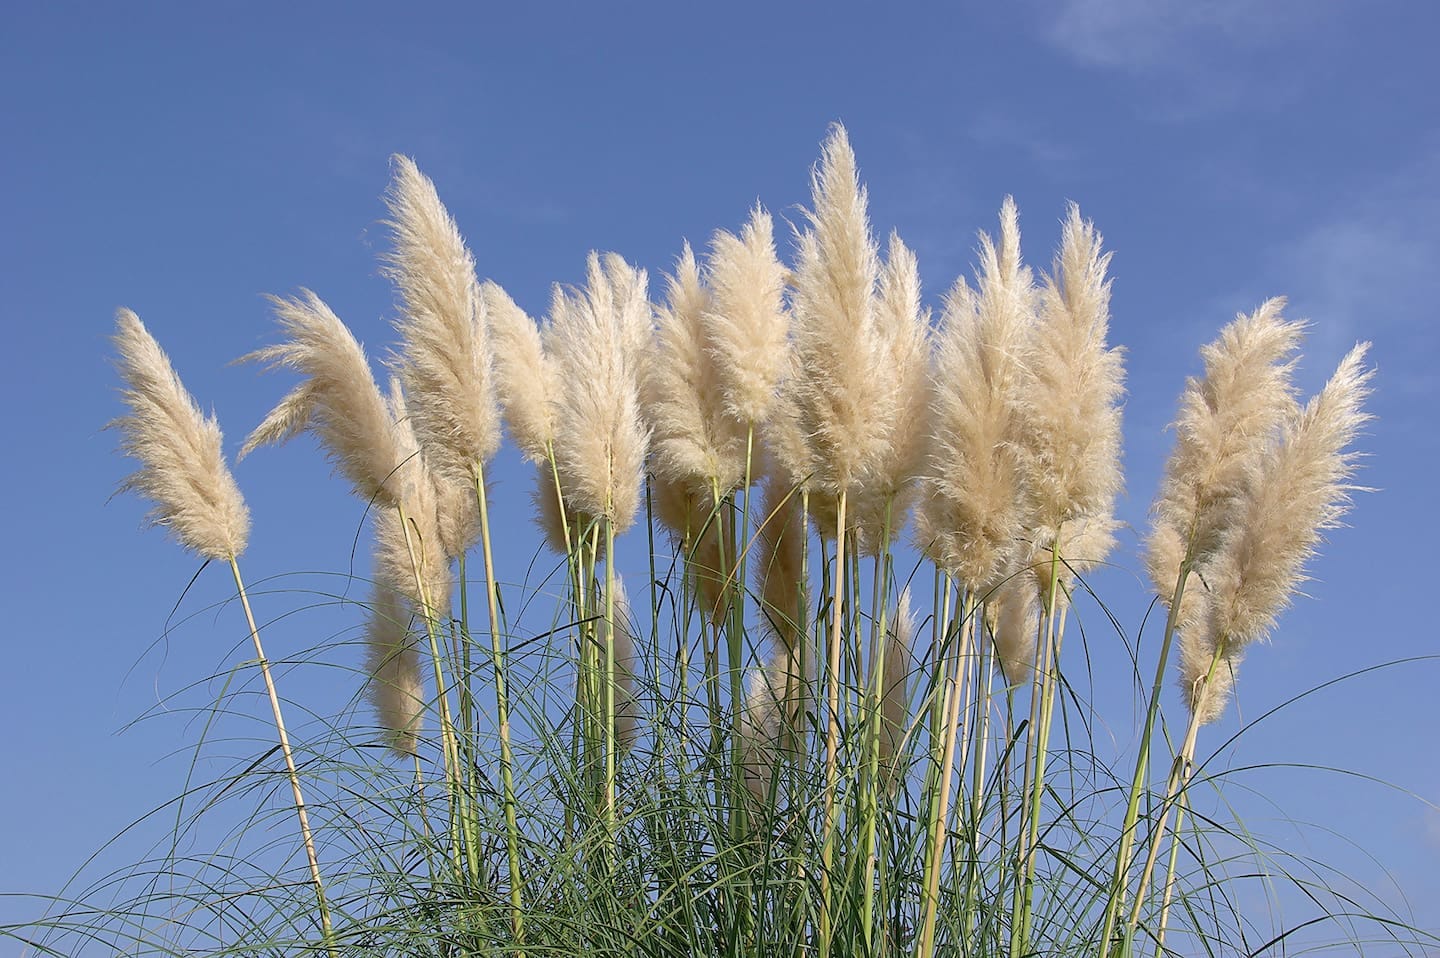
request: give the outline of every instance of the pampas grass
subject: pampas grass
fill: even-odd
[[[1369,394],[1373,371],[1362,366],[1369,343],[1356,346],[1343,360],[1323,390],[1283,425],[1279,438],[1253,466],[1243,517],[1237,524],[1209,575],[1210,601],[1206,635],[1211,646],[1222,646],[1228,660],[1249,644],[1264,639],[1275,627],[1278,616],[1304,580],[1303,567],[1314,555],[1324,531],[1338,527],[1349,506],[1357,455],[1350,447],[1362,426],[1371,418],[1361,407]],[[1222,708],[1225,698],[1212,692],[1203,708],[1202,724]],[[1204,675],[1192,667],[1181,670],[1186,689],[1196,689]]]
[[[709,267],[712,296],[700,316],[706,348],[720,380],[720,392],[725,412],[739,422],[754,426],[766,423],[774,407],[777,390],[786,372],[789,355],[789,318],[783,302],[788,272],[776,257],[771,216],[757,205],[739,237],[725,231],[717,231],[711,243]]]
[[[869,227],[866,192],[859,184],[854,154],[844,127],[836,126],[823,146],[820,164],[812,175],[813,209],[806,213],[811,228],[799,237],[792,309],[793,378],[789,379],[796,417],[809,449],[814,471],[812,482],[817,490],[832,497],[850,485],[885,448],[883,425],[888,419],[890,393],[870,371],[882,367],[882,341],[876,327],[874,294],[880,271],[878,252]]]
[[[667,280],[667,306],[657,311],[656,336],[653,358],[646,366],[642,392],[646,420],[650,427],[653,470],[669,481],[711,491],[715,497],[725,496],[744,481],[746,465],[746,435],[744,423],[716,400],[721,392],[721,374],[714,357],[707,324],[701,319],[711,307],[711,291],[704,286],[696,259],[687,243],[676,265],[675,274]]]
[[[248,510],[223,456],[221,431],[216,419],[203,414],[170,365],[169,359],[132,310],[120,309],[118,313],[114,341],[119,357],[118,367],[124,387],[122,398],[131,411],[109,424],[121,433],[120,450],[140,462],[140,468],[121,483],[120,492],[133,491],[154,504],[148,520],[167,529],[170,535],[185,548],[206,559],[232,560],[245,551],[251,526]]]
[[[119,353],[118,367],[125,388],[121,394],[131,413],[110,423],[121,432],[121,449],[141,462],[141,468],[122,482],[121,491],[135,491],[153,502],[151,521],[168,527],[173,537],[184,547],[207,559],[224,559],[229,563],[266,689],[292,793],[327,952],[335,954],[331,919],[303,793],[279,698],[237,561],[248,540],[249,514],[221,451],[222,434],[214,417],[205,418],[173,369],[166,355],[133,311],[119,309],[114,342]]]
[[[1036,529],[1047,543],[1061,537],[1066,522],[1091,517],[1107,521],[1120,488],[1121,413],[1119,403],[1123,388],[1122,352],[1108,347],[1110,283],[1106,276],[1111,254],[1101,252],[1101,238],[1092,223],[1081,219],[1078,206],[1072,205],[1063,226],[1062,243],[1052,273],[1042,288],[1037,324],[1023,363],[1027,379],[1023,392],[1024,411],[1020,419],[1019,446]],[[1105,556],[1091,545],[1078,554],[1095,561]],[[1062,553],[1068,553],[1069,543],[1062,543]]]
[[[946,298],[935,362],[935,389],[932,400],[931,457],[926,479],[932,493],[923,501],[928,514],[924,526],[934,540],[919,543],[924,550],[940,550],[941,565],[968,588],[982,594],[993,588],[1011,567],[1026,531],[1024,462],[1019,441],[1023,420],[1025,365],[1034,324],[1035,295],[1030,272],[1020,261],[1018,212],[1008,197],[1001,209],[999,242],[981,235],[981,272],[978,292],[959,279]]]
[[[126,484],[155,501],[154,517],[200,557],[230,560],[271,700],[311,875],[302,897],[269,828],[237,829],[229,859],[182,853],[183,822],[169,858],[136,871],[137,902],[70,927],[115,952],[266,954],[526,954],[1002,956],[1254,952],[1249,876],[1288,881],[1320,909],[1357,913],[1362,892],[1269,867],[1264,845],[1232,857],[1240,827],[1190,804],[1202,783],[1229,792],[1226,775],[1194,776],[1198,729],[1225,709],[1241,657],[1274,630],[1322,537],[1347,510],[1371,377],[1360,346],[1304,408],[1290,383],[1301,331],[1274,299],[1225,328],[1184,393],[1144,562],[1167,617],[1158,639],[1127,630],[1127,611],[1102,603],[1096,567],[1133,564],[1116,545],[1123,354],[1110,340],[1110,258],[1095,227],[1070,206],[1050,275],[1036,278],[1021,258],[1018,209],[1006,198],[994,236],[981,235],[974,285],[955,283],[933,328],[916,255],[893,233],[882,257],[846,131],[828,133],[793,249],[777,251],[770,216],[757,204],[738,233],[716,231],[702,258],[685,245],[658,305],[650,304],[647,273],[614,254],[591,254],[579,287],[556,286],[545,319],[535,321],[494,281],[481,282],[456,222],[412,161],[397,158],[388,201],[396,246],[385,267],[398,286],[396,381],[382,397],[359,342],[313,293],[275,301],[284,340],[249,357],[297,371],[301,379],[254,431],[244,451],[311,431],[374,517],[370,585],[326,598],[343,615],[365,598],[363,653],[340,645],[312,656],[332,671],[353,659],[375,720],[319,714],[297,765],[237,565],[249,524],[213,419],[202,416],[137,318],[122,310],[117,337],[128,413],[115,424],[142,468]],[[553,564],[528,539],[490,535],[490,491],[515,492],[487,481],[502,429],[535,470],[534,501]],[[203,795],[204,817],[270,789],[268,753]],[[1382,913],[1375,933],[1417,951],[1440,943]],[[477,625],[466,561],[483,552],[486,626]],[[1137,676],[1130,701],[1111,702],[1115,662]],[[326,815],[312,834],[300,790],[300,769]],[[72,953],[61,931],[49,953]]]
[[[283,443],[306,431],[313,432],[360,499],[394,505],[404,499],[402,464],[407,456],[400,451],[392,418],[377,385],[362,346],[334,313],[315,293],[303,289],[297,298],[271,298],[285,341],[243,356],[240,361],[263,363],[270,369],[289,368],[299,372],[305,379],[281,400],[247,438],[240,452],[241,459],[262,446]]]
[[[397,368],[410,401],[415,433],[436,471],[459,484],[471,483],[478,465],[492,457],[500,442],[499,416],[495,399],[485,300],[476,280],[474,262],[453,220],[440,202],[434,186],[407,156],[394,157],[395,177],[388,198],[395,245],[388,272],[401,295],[403,307],[396,322],[402,342]]]
[[[589,285],[583,293],[561,297],[552,316],[547,343],[561,373],[561,389],[557,400],[555,461],[567,499],[578,511],[607,518],[619,535],[635,521],[643,485],[644,463],[650,436],[641,419],[640,382],[643,352],[651,337],[651,312],[645,293],[647,283],[644,272],[632,269],[618,257],[591,255],[588,266]]]

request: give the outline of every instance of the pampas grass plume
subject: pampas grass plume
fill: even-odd
[[[642,394],[646,418],[651,428],[652,463],[656,475],[726,494],[743,482],[746,450],[744,426],[717,400],[721,390],[721,375],[709,346],[707,325],[701,321],[711,302],[710,291],[703,285],[699,266],[687,242],[667,284],[667,305],[657,311],[654,352],[645,370]]]
[[[1188,553],[1195,565],[1203,565],[1216,554],[1244,505],[1253,472],[1280,425],[1296,408],[1290,374],[1304,324],[1283,320],[1284,298],[1273,298],[1248,315],[1241,315],[1223,329],[1218,339],[1202,349],[1206,376],[1189,380],[1181,399],[1180,413],[1175,424],[1176,440],[1154,509],[1155,519],[1145,561],[1156,591],[1167,600],[1175,588],[1181,562]]]
[[[123,383],[122,398],[130,411],[109,424],[120,431],[120,450],[140,462],[140,468],[122,481],[119,491],[134,491],[154,504],[148,518],[155,524],[164,526],[178,543],[205,559],[232,560],[245,551],[249,530],[249,512],[223,456],[221,431],[214,415],[206,417],[184,387],[166,355],[133,311],[119,309],[113,341],[118,351],[118,367]]]
[[[1013,687],[1027,681],[1033,672],[1040,611],[1036,593],[1024,576],[1015,575],[1006,580],[986,605],[986,623],[991,632],[992,641],[1007,683]]]
[[[1027,531],[1025,468],[1017,441],[1023,422],[1024,363],[1034,326],[1034,290],[1029,270],[1020,262],[1018,216],[1013,201],[1007,197],[1001,209],[999,242],[981,234],[981,272],[978,292],[959,280],[947,296],[938,341],[932,403],[931,459],[927,479],[935,494],[923,498],[930,541],[920,543],[927,550],[939,548],[942,566],[971,590],[984,595],[1007,573]]]
[[[494,351],[496,389],[510,433],[525,458],[536,463],[548,462],[555,437],[556,404],[561,390],[560,374],[552,358],[546,355],[539,327],[498,284],[487,282],[481,285]]]
[[[892,791],[904,775],[897,763],[908,725],[908,707],[907,684],[918,626],[916,613],[912,610],[909,588],[905,588],[900,594],[893,623],[887,631],[882,694],[880,705],[880,733],[878,744],[880,766],[884,771],[888,786]]]
[[[776,637],[788,649],[796,649],[808,633],[805,596],[806,590],[803,549],[806,532],[800,491],[783,480],[774,468],[767,470],[762,487],[759,536],[761,547],[754,567],[764,620]]]
[[[555,458],[569,502],[580,512],[608,517],[619,534],[634,523],[641,493],[649,434],[641,420],[639,392],[643,350],[649,345],[651,334],[650,306],[645,296],[645,272],[631,268],[618,257],[591,255],[589,265],[589,289],[568,300],[552,319],[548,344],[561,372],[561,393],[557,408]]]
[[[303,289],[297,298],[271,298],[286,341],[245,355],[240,361],[266,362],[268,369],[291,368],[306,378],[283,398],[247,438],[239,454],[242,458],[263,445],[284,443],[306,430],[315,434],[338,470],[348,479],[359,498],[393,505],[403,500],[405,479],[400,468],[408,456],[399,446],[392,417],[375,382],[363,348],[333,311],[313,292]]]
[[[1337,527],[1350,504],[1348,480],[1354,475],[1357,454],[1348,448],[1363,425],[1372,418],[1362,410],[1374,371],[1363,366],[1369,343],[1357,345],[1342,361],[1322,391],[1285,425],[1280,441],[1254,468],[1253,495],[1213,580],[1215,631],[1229,641],[1244,644],[1264,638],[1274,628],[1275,618],[1304,579],[1303,566],[1314,555],[1323,531]]]
[[[399,592],[378,580],[374,586],[369,618],[366,628],[366,671],[369,676],[368,693],[376,712],[377,723],[385,734],[386,743],[401,757],[414,756],[423,719],[424,699],[418,652],[409,630],[410,613]]]
[[[394,181],[387,197],[395,243],[388,272],[401,293],[403,308],[396,324],[403,340],[397,366],[409,399],[416,434],[434,469],[457,483],[473,481],[477,465],[491,458],[500,442],[499,416],[495,397],[484,300],[475,277],[474,261],[454,222],[441,203],[432,182],[421,174],[411,158],[396,156]]]
[[[1102,238],[1090,222],[1082,219],[1077,205],[1072,204],[1063,226],[1061,248],[1041,296],[1040,318],[1026,362],[1025,408],[1019,445],[1026,462],[1027,487],[1042,534],[1049,539],[1062,534],[1061,525],[1080,517],[1109,515],[1122,484],[1120,458],[1122,441],[1120,399],[1123,392],[1122,350],[1107,348],[1110,284],[1106,276],[1110,253],[1101,253]]]
[[[891,235],[885,266],[881,271],[875,314],[880,363],[877,373],[889,393],[881,408],[885,417],[880,425],[884,439],[856,487],[854,521],[862,554],[876,554],[897,537],[909,509],[915,479],[923,467],[929,437],[930,375],[930,314],[920,306],[921,289],[916,257],[895,233]]]
[[[820,164],[812,176],[813,209],[807,214],[812,228],[799,238],[793,297],[794,399],[798,423],[810,448],[815,468],[813,481],[820,492],[834,496],[849,485],[877,455],[885,440],[882,429],[889,392],[875,372],[881,365],[880,341],[875,327],[874,295],[879,273],[878,253],[869,226],[866,192],[859,184],[854,155],[843,127],[836,125],[824,144]]]
[[[721,230],[713,237],[708,264],[713,297],[701,316],[706,344],[720,378],[720,392],[726,413],[743,424],[761,424],[767,420],[774,406],[777,388],[787,368],[789,318],[784,309],[784,295],[788,272],[776,257],[771,216],[757,205],[739,237]]]

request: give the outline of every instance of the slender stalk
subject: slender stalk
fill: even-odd
[[[614,528],[613,523],[607,516],[604,520],[606,543],[605,617],[606,631],[604,672],[605,772],[604,807],[607,837],[611,845],[612,855],[618,838],[618,818],[615,804],[617,764],[616,713],[615,611]]]
[[[821,886],[822,905],[820,939],[822,955],[829,955],[832,931],[831,907],[832,891],[831,870],[836,834],[836,793],[838,782],[837,766],[840,726],[839,707],[843,600],[846,590],[845,554],[847,491],[843,485],[837,497],[835,584],[832,593],[832,613],[829,656],[829,670],[827,694],[828,723],[826,743],[825,792],[823,827]]]
[[[1038,728],[1033,731],[1037,738],[1032,785],[1030,793],[1023,865],[1023,898],[1019,926],[1019,949],[1012,948],[1013,955],[1028,952],[1033,911],[1034,881],[1039,831],[1055,693],[1059,682],[1059,662],[1068,603],[1057,609],[1057,601],[1060,597],[1061,540],[1058,534],[1051,548],[1051,564],[1048,588],[1044,597],[1045,635]]]
[[[1152,832],[1153,838],[1127,924],[1127,937],[1133,937],[1158,857],[1159,849],[1167,827],[1170,813],[1180,793],[1187,788],[1193,769],[1193,759],[1200,722],[1199,718],[1203,713],[1204,701],[1227,644],[1221,640],[1216,646],[1188,724],[1182,746],[1173,763],[1160,818]],[[1173,869],[1167,874],[1166,897],[1167,903],[1173,884]],[[1180,828],[1177,820],[1176,831]],[[1172,840],[1178,840],[1178,834]]]
[[[467,816],[465,796],[460,777],[461,766],[455,736],[453,717],[450,708],[444,665],[438,637],[437,611],[425,583],[418,551],[413,540],[411,523],[402,505],[397,507],[418,595],[420,596],[435,678],[447,791],[450,801],[451,858],[457,880],[462,879],[467,862],[471,869],[478,869],[478,858],[468,846],[469,834],[464,825]],[[462,845],[467,853],[462,862]],[[478,870],[471,878],[478,880]]]
[[[1175,631],[1192,560],[1188,553],[1180,564],[1176,585],[1170,605],[1141,737],[1116,859],[1102,932],[1099,943],[1103,953],[1111,950],[1111,936],[1124,901],[1138,816],[1140,796],[1146,778],[1152,735],[1162,690],[1169,653]]]
[[[960,722],[961,682],[961,663],[968,652],[969,642],[963,639],[957,646],[953,668],[948,680],[947,693],[948,709],[945,722],[944,754],[938,787],[939,807],[931,823],[930,855],[926,865],[922,927],[917,954],[920,958],[930,958],[934,953],[940,872],[945,850],[947,831],[945,827],[949,814],[950,795],[955,763],[955,754]],[[964,598],[960,627],[967,640],[974,627],[976,604],[974,595],[967,592]]]
[[[323,938],[330,956],[336,955],[334,936],[329,908],[326,899],[312,832],[308,820],[308,815],[297,770],[284,721],[280,701],[236,558],[232,556],[229,563],[249,629],[271,706],[279,743],[292,789],[297,816],[321,919]]]
[[[975,906],[980,873],[980,824],[984,809],[985,781],[989,735],[990,705],[997,657],[992,641],[987,641],[983,661],[983,675],[977,672],[977,723],[970,736],[979,744],[972,766],[969,832],[971,845],[961,917],[961,926],[968,936],[970,929],[970,917]],[[978,626],[984,638],[983,617]]]
[[[1175,876],[1179,852],[1181,845],[1179,838],[1185,815],[1189,808],[1189,789],[1182,789],[1177,797],[1178,807],[1172,833],[1172,839],[1167,866],[1167,875],[1159,918],[1156,930],[1156,957],[1161,958],[1165,953],[1164,943],[1175,884]]]
[[[496,716],[501,750],[500,765],[506,834],[506,845],[509,870],[511,931],[516,945],[524,945],[522,881],[519,854],[519,839],[513,778],[513,756],[511,747],[506,662],[501,640],[501,629],[488,508],[488,501],[483,463],[477,460],[474,465],[475,486],[480,522],[480,532],[486,579],[486,596],[496,700]]]
[[[885,681],[889,579],[889,545],[892,499],[886,505],[880,551],[875,560],[874,581],[872,587],[872,624],[869,670],[870,674],[869,707],[865,715],[866,772],[862,792],[862,847],[866,851],[862,890],[867,947],[874,950],[873,920],[874,884],[878,852],[876,845],[879,826],[879,747],[882,718],[882,703],[886,692]]]

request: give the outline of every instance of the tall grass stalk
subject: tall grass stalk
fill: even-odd
[[[288,779],[292,790],[298,822],[322,927],[322,934],[327,950],[333,957],[336,953],[333,928],[329,906],[326,900],[316,849],[293,752],[286,729],[280,702],[267,657],[264,650],[237,560],[232,555],[229,564],[249,630],[271,707],[279,744],[286,766]]]
[[[486,597],[496,701],[496,715],[501,753],[500,762],[506,833],[506,848],[510,880],[511,928],[517,944],[524,943],[522,881],[513,769],[513,756],[510,737],[509,699],[507,687],[505,654],[502,642],[503,627],[498,607],[498,590],[492,549],[488,502],[483,463],[477,460],[475,466],[475,490],[480,523],[480,538],[485,568]]]
[[[820,945],[822,954],[828,954],[832,944],[833,922],[831,911],[833,891],[832,867],[837,839],[837,791],[839,783],[838,757],[840,741],[840,700],[842,653],[843,596],[847,595],[845,559],[847,491],[843,486],[836,500],[837,528],[835,555],[834,590],[832,594],[827,669],[827,726],[825,749],[824,807],[820,869],[821,888]]]
[[[1152,735],[1159,709],[1170,649],[1176,629],[1190,571],[1188,555],[1181,563],[1161,640],[1155,675],[1147,700],[1146,711],[1138,741],[1138,750],[1127,795],[1127,801],[1106,902],[1106,909],[1099,941],[1108,953],[1129,954],[1129,939],[1113,942],[1112,937],[1118,917],[1125,906],[1134,843],[1139,822],[1140,803],[1148,771]]]

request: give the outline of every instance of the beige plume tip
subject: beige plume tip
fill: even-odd
[[[120,308],[113,340],[119,353],[117,364],[124,386],[121,395],[130,412],[108,424],[121,432],[120,451],[139,461],[141,467],[122,482],[119,491],[134,491],[154,503],[148,519],[165,527],[181,545],[207,559],[232,559],[245,551],[249,529],[249,512],[222,453],[222,433],[214,416],[206,417],[183,385],[166,355],[133,311]]]

